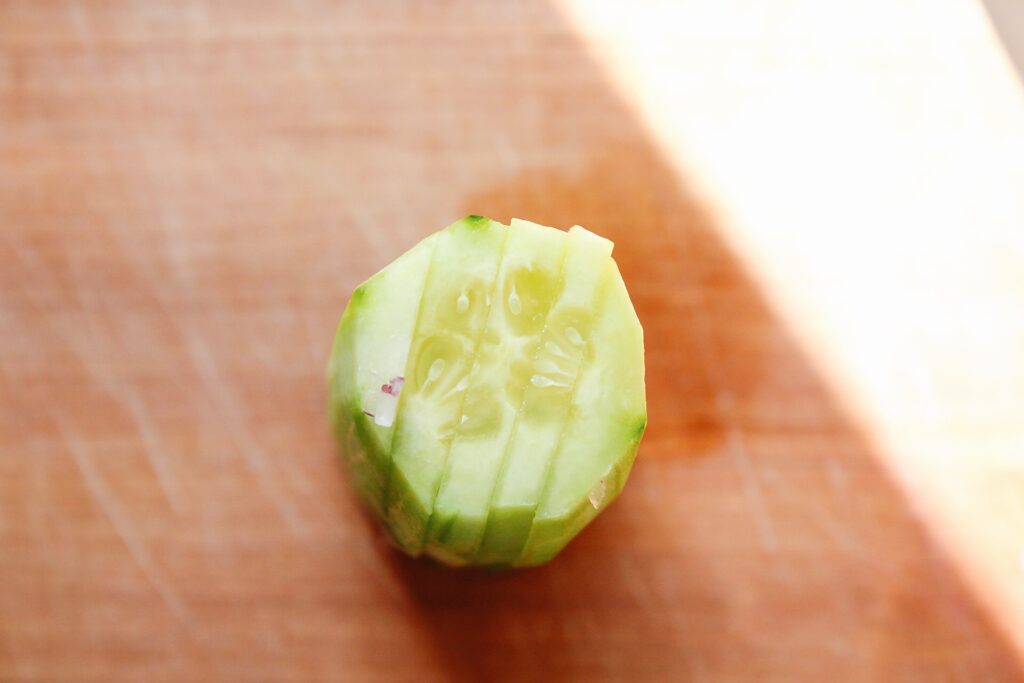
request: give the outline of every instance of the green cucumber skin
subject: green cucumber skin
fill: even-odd
[[[383,513],[384,479],[379,463],[387,457],[372,433],[366,416],[358,405],[353,374],[355,367],[355,340],[358,334],[358,310],[365,297],[366,283],[355,290],[339,323],[328,369],[328,413],[333,432],[337,440],[353,486],[373,512],[379,516]]]
[[[386,516],[386,498],[390,468],[393,429],[379,426],[364,411],[363,402],[365,394],[373,386],[361,386],[359,356],[366,351],[360,343],[360,334],[367,332],[368,312],[375,307],[386,306],[391,295],[389,278],[410,271],[414,277],[419,269],[425,269],[425,264],[418,266],[417,261],[428,261],[437,238],[436,233],[421,241],[390,264],[358,286],[353,292],[339,322],[327,370],[327,407],[329,420],[352,484],[361,498],[379,520]],[[402,368],[397,368],[394,374],[400,374]]]
[[[530,566],[546,562],[587,525],[599,511],[621,492],[646,427],[646,403],[643,355],[643,331],[617,268],[611,268],[607,282],[608,296],[604,299],[605,313],[594,334],[607,344],[606,350],[616,350],[615,361],[593,365],[580,379],[580,391],[592,398],[586,409],[579,411],[568,425],[563,450],[554,461],[548,478],[545,498],[538,507],[530,535],[520,556],[512,564]],[[597,508],[589,501],[595,486],[601,487],[600,503]],[[639,389],[635,393],[622,388]],[[587,394],[588,385],[594,390]]]
[[[620,460],[614,463],[601,479],[606,483],[607,494],[599,507],[595,508],[586,497],[579,501],[566,513],[557,517],[535,517],[535,508],[524,506],[500,508],[493,508],[483,541],[473,562],[477,564],[496,567],[529,567],[542,565],[549,561],[620,495],[630,472],[646,426],[646,418],[640,418],[637,426],[629,432],[628,442]]]
[[[519,557],[507,563],[512,566],[522,568],[544,565],[552,559],[621,494],[635,459],[644,430],[642,427],[620,460],[613,465],[601,479],[605,484],[607,492],[601,504],[596,508],[587,497],[578,502],[565,514],[558,517],[533,517],[526,545]]]
[[[601,478],[606,491],[599,505],[593,505],[586,494],[577,500],[578,490],[586,489],[585,482],[573,482],[558,489],[557,503],[530,507],[491,507],[484,516],[462,515],[455,509],[438,510],[433,500],[425,501],[401,468],[395,466],[391,431],[374,423],[373,417],[365,416],[357,357],[373,344],[373,338],[360,340],[366,332],[365,313],[374,307],[389,305],[384,293],[398,290],[394,285],[383,286],[399,262],[408,257],[419,245],[355,289],[339,323],[328,367],[328,407],[330,422],[354,487],[383,525],[397,546],[410,555],[426,554],[451,566],[480,565],[501,568],[539,566],[549,561],[621,493],[646,427],[646,408],[644,399],[642,330],[623,286],[622,295],[629,309],[625,320],[620,301],[613,306],[616,324],[634,329],[639,339],[625,342],[626,357],[613,354],[611,363],[639,364],[639,382],[635,372],[610,372],[610,376],[626,378],[627,411],[607,418],[610,423],[622,425],[619,430],[600,430],[606,437],[594,444],[602,454],[594,461],[608,463]],[[489,218],[470,216],[449,226],[470,234],[494,225]],[[589,458],[576,448],[574,458]],[[572,502],[560,495],[572,492]],[[436,232],[420,245],[438,237]],[[546,476],[545,481],[555,476],[554,470]],[[601,471],[591,466],[584,471]]]

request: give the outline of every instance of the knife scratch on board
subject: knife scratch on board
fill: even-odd
[[[81,439],[76,438],[62,416],[55,412],[51,412],[51,417],[88,492],[100,509],[145,579],[159,596],[166,607],[189,631],[195,632],[196,624],[182,598],[159,569],[146,548],[137,537],[129,516],[125,514],[94,463],[90,450]]]
[[[258,484],[275,507],[291,533],[296,536],[305,535],[306,525],[291,499],[283,493],[270,469],[269,459],[250,431],[235,398],[230,393],[225,382],[221,377],[214,358],[206,342],[193,331],[183,329],[188,354],[201,380],[214,403],[214,407],[229,427],[230,435],[248,468],[255,475]]]
[[[161,436],[147,404],[140,397],[134,383],[120,382],[79,345],[80,335],[70,334],[58,328],[59,335],[100,388],[125,411],[132,422],[141,441],[143,455],[156,477],[160,491],[174,514],[179,515],[184,513],[183,496],[180,485],[160,447]],[[70,272],[75,284],[74,291],[82,310],[88,314],[86,318],[91,335],[96,341],[103,337],[103,348],[118,348],[117,352],[121,357],[129,352],[114,334],[101,335],[97,322],[104,314],[95,303],[95,297],[86,296],[87,288],[83,286],[77,249],[66,249]]]
[[[161,455],[158,447],[159,437],[147,408],[140,400],[133,388],[121,388],[82,346],[80,334],[70,333],[50,315],[41,316],[56,338],[60,339],[98,386],[123,408],[132,420],[142,441],[143,454],[157,479],[160,490],[174,514],[181,514],[183,510],[180,488]],[[36,285],[44,288],[49,296],[58,297],[58,289],[47,269],[31,248],[12,236],[6,235],[5,241],[22,266],[35,281]],[[77,265],[77,255],[74,249],[68,249],[67,253],[75,286],[73,290],[84,313],[95,314],[95,308],[84,294]],[[37,288],[23,284],[22,288],[28,301],[39,311],[45,311],[46,307]],[[93,338],[98,338],[94,314],[87,317]]]
[[[264,451],[250,432],[236,398],[232,396],[220,374],[216,361],[205,339],[196,331],[183,324],[170,305],[170,297],[164,284],[150,272],[140,267],[131,254],[136,253],[131,235],[108,225],[106,231],[112,242],[125,254],[125,261],[137,276],[150,288],[157,303],[170,324],[182,340],[190,360],[222,420],[228,427],[229,435],[247,468],[255,476],[258,486],[272,503],[291,534],[298,536],[306,534],[306,525],[291,499],[282,491],[270,469],[269,460]]]

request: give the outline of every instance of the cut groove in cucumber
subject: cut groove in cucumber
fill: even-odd
[[[476,338],[473,355],[473,363],[469,372],[467,386],[462,395],[451,439],[448,441],[442,473],[434,489],[431,501],[431,511],[426,524],[421,545],[425,543],[432,524],[437,519],[442,526],[442,534],[448,537],[457,520],[455,514],[446,518],[438,513],[439,497],[442,506],[446,500],[441,495],[447,492],[444,485],[451,481],[452,465],[464,465],[463,461],[475,455],[479,447],[475,442],[498,431],[502,420],[501,414],[500,387],[489,384],[483,360],[491,361],[490,365],[496,359],[480,359],[484,349],[494,346],[485,337],[495,319],[500,317],[495,313],[502,310],[506,298],[498,295],[498,287],[507,258],[508,245],[514,234],[506,228],[496,271],[488,292],[486,321]],[[465,481],[481,468],[479,463],[472,463],[455,481]],[[507,300],[509,307],[517,306],[521,311],[521,303],[516,294],[510,294]],[[448,548],[448,555],[458,555],[458,551]],[[457,302],[457,308],[463,303],[461,297]],[[464,506],[467,501],[463,498],[460,502]],[[496,329],[491,332],[501,334]],[[470,453],[463,452],[468,448]]]
[[[553,306],[541,338],[539,355],[529,385],[525,390],[520,422],[507,447],[506,465],[491,501],[488,521],[476,560],[483,564],[510,563],[518,558],[527,540],[553,458],[557,452],[573,407],[577,378],[591,348],[590,329],[593,325],[597,284],[605,264],[610,262],[612,243],[580,228],[572,228],[567,237],[568,246],[562,276],[563,286],[560,297]]]
[[[467,217],[424,241],[357,289],[340,322],[328,370],[329,410],[353,483],[381,519],[398,546],[413,555],[425,553],[452,565],[529,566],[547,561],[621,492],[646,422],[642,331],[611,255],[611,243],[578,227],[566,232],[514,219],[510,228],[481,217]]]
[[[492,417],[488,424],[457,433],[452,443],[440,489],[428,525],[426,552],[452,562],[471,562],[484,532],[491,495],[502,467],[507,444],[519,421],[524,391],[535,371],[534,364],[550,308],[561,289],[561,273],[567,241],[562,231],[513,219],[499,270],[493,305],[490,310],[482,344],[478,351],[479,363],[466,394],[467,402]]]
[[[464,413],[465,398],[474,369],[508,232],[505,226],[485,218],[471,217],[453,224],[440,233],[422,295],[418,316],[405,371],[407,383],[399,397],[386,501],[389,526],[396,544],[414,553],[421,552],[427,524],[452,442]]]
[[[422,290],[438,235],[434,233],[356,289],[340,322],[328,367],[328,410],[332,426],[356,488],[375,512],[383,514],[387,474],[390,470],[391,445],[394,427],[377,424],[375,419],[381,384],[404,373],[420,298],[410,299],[402,296],[407,289]]]
[[[568,424],[558,457],[552,463],[551,471],[546,480],[546,492],[537,510],[526,546],[515,564],[521,566],[540,564],[550,559],[618,495],[624,484],[646,425],[646,413],[637,410],[637,401],[643,397],[607,389],[611,387],[643,386],[643,365],[635,363],[592,363],[579,378],[578,394],[588,397],[588,410],[577,410]],[[614,356],[642,348],[642,331],[639,324],[622,324],[637,319],[617,269],[610,263],[603,278],[602,297],[606,313],[598,318],[593,335],[603,340],[604,352]],[[604,493],[599,505],[594,505],[589,496],[600,482],[604,482]]]

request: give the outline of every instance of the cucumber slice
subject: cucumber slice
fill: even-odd
[[[466,403],[470,381],[478,362],[478,354],[494,294],[494,289],[508,231],[505,225],[475,215],[454,223],[439,234],[422,294],[420,308],[405,372],[406,381],[399,397],[387,498],[387,518],[396,543],[415,554],[422,549],[426,527],[454,437],[460,431],[487,430],[497,418],[497,395],[475,395],[473,404]]]
[[[452,563],[470,561],[481,539],[488,516],[488,508],[510,440],[518,424],[524,393],[534,372],[534,362],[538,355],[549,310],[559,294],[566,241],[563,231],[513,219],[499,272],[494,300],[478,355],[478,365],[470,380],[463,419],[467,427],[480,419],[472,412],[482,406],[493,411],[483,427],[459,431],[452,442],[445,473],[429,524],[427,552]]]
[[[596,318],[593,336],[602,353],[618,362],[593,362],[585,365],[577,384],[576,406],[550,468],[550,474],[524,550],[513,564],[523,566],[542,564],[548,561],[620,493],[624,485],[646,426],[646,399],[643,391],[619,391],[621,387],[644,387],[642,330],[617,268],[610,260],[604,269],[601,298],[603,311]]]
[[[561,296],[554,305],[540,337],[540,347],[524,395],[519,426],[508,446],[508,452],[492,503],[489,520],[478,558],[481,563],[507,563],[516,559],[526,540],[550,470],[573,406],[578,377],[592,350],[591,336],[598,285],[606,265],[611,263],[612,243],[576,226],[568,234],[569,248],[564,268]]]
[[[611,254],[611,243],[576,226],[568,233],[514,219],[510,228],[482,217],[469,217],[432,236],[358,288],[342,317],[329,367],[329,411],[354,483],[400,547],[413,555],[424,552],[446,563],[524,566],[546,562],[616,496],[624,484],[645,424],[642,332]]]
[[[394,408],[390,396],[381,391],[382,386],[403,375],[422,289],[438,234],[433,234],[355,289],[340,321],[328,367],[328,415],[355,486],[370,507],[379,514],[383,513],[387,472],[390,468]]]

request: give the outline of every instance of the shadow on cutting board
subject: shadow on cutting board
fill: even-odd
[[[600,150],[581,169],[533,169],[469,197],[463,210],[507,220],[513,215],[565,228],[577,222],[609,237],[645,330],[650,426],[628,487],[617,502],[547,567],[518,573],[452,571],[399,557],[394,560],[455,680],[888,680],[1019,680],[1020,673],[1008,648],[915,520],[902,496],[882,472],[870,447],[838,408],[789,334],[716,234],[713,218],[683,186],[633,124],[623,122],[624,140]]]

